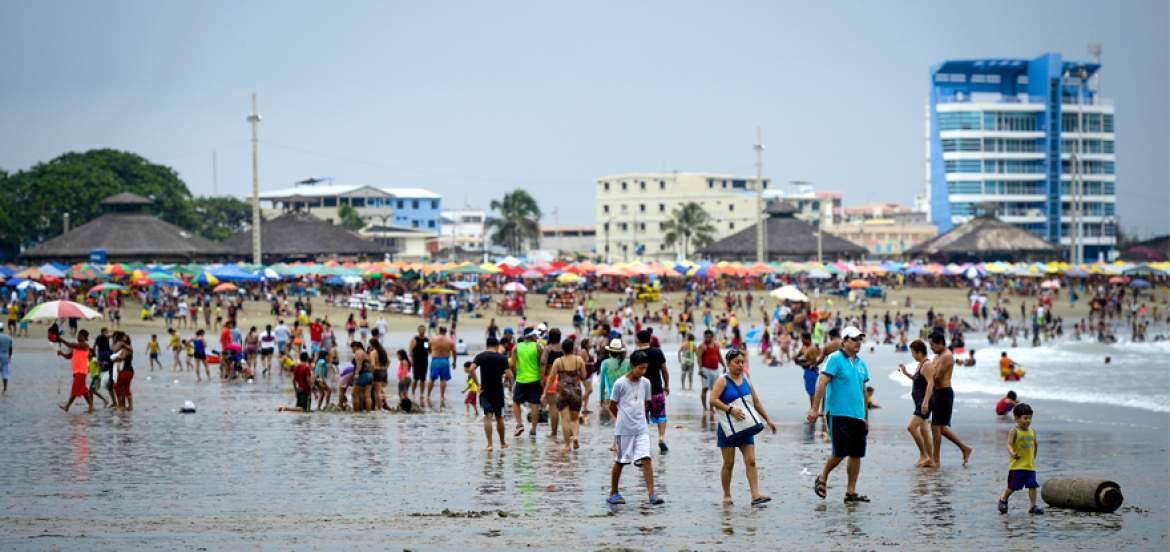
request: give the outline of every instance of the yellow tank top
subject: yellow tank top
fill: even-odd
[[[1011,470],[1022,470],[1035,471],[1035,459],[1036,447],[1035,432],[1033,429],[1023,430],[1018,427],[1014,429],[1016,433],[1014,448],[1019,458],[1017,459],[1012,459],[1009,468]]]

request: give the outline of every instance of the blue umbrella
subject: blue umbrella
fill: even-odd
[[[1130,281],[1129,286],[1136,289],[1145,289],[1151,287],[1151,283],[1144,279],[1136,278]]]

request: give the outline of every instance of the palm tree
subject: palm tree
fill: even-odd
[[[504,245],[511,253],[522,254],[526,243],[532,246],[538,246],[540,232],[539,223],[542,213],[535,199],[525,189],[518,189],[505,194],[501,200],[491,200],[490,209],[498,212],[499,216],[488,217],[485,223],[488,228],[493,230],[491,237],[492,243]]]
[[[672,218],[664,224],[665,235],[664,237],[666,246],[672,246],[681,241],[684,258],[689,258],[690,252],[690,247],[692,243],[701,248],[714,240],[715,229],[711,222],[710,216],[698,202],[688,202],[672,211]]]

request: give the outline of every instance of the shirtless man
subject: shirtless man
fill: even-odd
[[[408,347],[408,352],[411,361],[412,375],[410,395],[414,396],[415,402],[422,408],[427,407],[423,396],[426,386],[426,377],[429,364],[429,341],[426,335],[426,329],[425,325],[418,325],[417,334],[411,338]]]
[[[817,366],[821,356],[820,349],[813,343],[812,335],[806,331],[801,334],[801,347],[795,359],[796,364],[803,369],[803,374],[804,386],[810,402],[810,408],[815,408],[813,401],[815,393],[816,384],[819,374]]]
[[[445,408],[445,394],[447,383],[451,378],[451,367],[454,361],[455,342],[449,337],[446,326],[439,326],[439,335],[430,340],[431,361],[426,396],[426,402],[431,404],[431,396],[436,380],[439,380],[440,394],[440,408]]]
[[[950,428],[954,399],[954,394],[951,384],[954,362],[952,353],[946,348],[945,335],[941,332],[933,332],[929,338],[931,349],[936,356],[929,362],[930,366],[927,388],[920,411],[930,413],[933,442],[933,466],[940,466],[941,441],[939,436],[945,437],[961,449],[964,465],[966,465],[973,449],[962,442]]]

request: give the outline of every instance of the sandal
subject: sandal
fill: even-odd
[[[611,505],[625,504],[626,502],[624,498],[620,493],[616,493],[607,498],[607,503]]]
[[[863,502],[867,503],[871,501],[867,496],[856,493],[846,493],[844,498],[844,502],[847,503]]]
[[[771,501],[772,499],[767,496],[761,496],[756,498],[751,501],[751,505],[755,506],[762,505]]]
[[[822,480],[819,477],[815,479],[814,487],[814,491],[817,496],[823,499],[827,497],[826,482]]]
[[[518,437],[522,435],[524,433],[525,429],[522,425],[521,427],[518,427],[514,433],[514,437]]]

